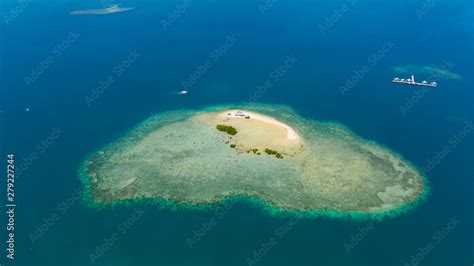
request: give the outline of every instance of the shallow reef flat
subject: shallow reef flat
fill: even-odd
[[[463,78],[460,75],[451,71],[451,67],[449,65],[443,66],[430,65],[426,66],[408,65],[403,66],[396,66],[391,69],[396,73],[407,74],[411,75],[412,74],[421,74],[430,76],[431,79],[438,79],[455,80],[459,80]]]
[[[220,106],[198,110],[179,110],[155,115],[137,126],[122,137],[100,150],[93,153],[85,160],[81,169],[81,175],[88,192],[88,200],[96,206],[139,200],[164,201],[187,206],[207,206],[233,197],[253,199],[262,202],[267,208],[289,213],[330,213],[368,215],[383,215],[400,212],[416,205],[426,194],[428,188],[424,177],[408,162],[398,155],[377,143],[365,140],[340,124],[314,121],[303,118],[286,106],[253,104],[237,106]],[[236,130],[233,135],[216,129],[217,124],[223,124]],[[249,118],[235,117],[236,108],[246,114]],[[264,117],[259,122],[254,116]]]

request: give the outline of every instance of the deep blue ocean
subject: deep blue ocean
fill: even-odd
[[[122,0],[121,7],[136,7],[126,12],[104,15],[70,15],[74,10],[103,8],[104,1],[55,0],[25,1],[2,0],[0,4],[0,165],[6,169],[8,153],[14,153],[16,170],[15,193],[15,260],[7,259],[6,173],[1,175],[0,189],[1,223],[0,265],[114,265],[234,265],[393,266],[398,265],[469,266],[474,263],[473,197],[474,159],[473,103],[474,15],[473,2],[468,0],[382,1],[358,0],[290,1],[278,0],[256,1],[200,1],[196,0],[180,1]],[[184,108],[198,108],[218,104],[237,104],[249,101],[289,105],[304,117],[338,122],[346,125],[362,137],[376,141],[399,153],[415,165],[424,169],[432,191],[426,201],[406,214],[379,222],[324,218],[296,220],[272,216],[245,202],[238,202],[221,212],[174,211],[153,206],[125,206],[96,210],[83,205],[78,169],[86,155],[111,142],[154,113]],[[455,80],[414,73],[418,79],[437,80],[440,86],[427,92],[420,87],[397,85],[390,82],[393,77],[404,75],[393,73],[392,67],[401,65],[444,66],[463,77]],[[178,95],[181,90],[189,91],[188,95]]]

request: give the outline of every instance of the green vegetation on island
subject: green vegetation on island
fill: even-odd
[[[252,154],[256,154],[258,151],[258,149],[257,148],[255,148],[248,150],[247,153],[252,152],[254,153]]]
[[[236,146],[236,144],[230,144],[231,149],[232,148],[235,148]]]
[[[281,155],[282,154],[274,150],[267,148],[264,151],[269,155],[274,155],[277,157],[275,158],[283,159],[283,156]]]
[[[235,135],[237,134],[237,130],[234,127],[220,124],[216,126],[217,130],[224,132],[225,132],[230,135]]]

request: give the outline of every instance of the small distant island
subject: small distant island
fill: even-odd
[[[98,9],[78,10],[70,12],[70,14],[75,15],[102,15],[115,13],[122,12],[134,9],[135,8],[123,8],[118,6],[120,5],[116,4],[113,4],[106,8]]]
[[[86,195],[89,203],[94,206],[105,206],[119,202],[150,200],[191,207],[211,206],[225,200],[243,197],[261,202],[268,209],[282,213],[329,215],[339,216],[347,214],[364,217],[396,214],[413,206],[425,196],[428,190],[424,178],[417,169],[399,155],[376,143],[362,139],[345,127],[336,123],[323,123],[302,118],[285,105],[240,105],[239,109],[220,106],[199,110],[180,110],[156,115],[148,119],[119,139],[89,156],[81,166],[81,176],[87,191]]]

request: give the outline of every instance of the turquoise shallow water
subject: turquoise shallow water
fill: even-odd
[[[470,1],[437,2],[425,15],[418,17],[416,11],[423,7],[424,1],[375,3],[371,1],[356,1],[323,35],[317,27],[343,5],[344,1],[300,2],[277,1],[262,14],[258,7],[265,2],[239,1],[194,1],[172,26],[164,29],[162,23],[180,2],[122,1],[123,6],[137,7],[134,11],[105,16],[70,16],[69,11],[100,6],[99,2],[32,1],[7,24],[4,19],[19,3],[9,0],[0,2],[0,85],[0,148],[2,159],[7,151],[15,153],[17,163],[16,260],[8,261],[2,244],[0,263],[8,265],[248,265],[248,257],[262,265],[406,265],[471,265],[473,261],[472,216],[473,136],[464,122],[473,121],[472,32],[473,9]],[[372,224],[366,222],[324,218],[293,221],[287,217],[275,218],[245,202],[238,202],[218,212],[177,212],[152,206],[123,206],[99,211],[85,207],[77,196],[81,187],[77,172],[86,155],[120,136],[139,122],[155,113],[184,108],[200,108],[211,105],[244,102],[250,100],[289,105],[304,117],[343,123],[363,137],[374,140],[398,152],[416,165],[425,168],[432,190],[426,202],[413,211],[399,217]],[[402,65],[443,65],[445,60],[454,62],[452,70],[464,78],[456,81],[439,80],[440,86],[428,93],[416,94],[417,88],[397,86],[389,82],[394,76],[390,67]],[[189,95],[175,95],[206,60],[213,62],[203,75],[189,87]],[[381,49],[385,54],[374,66],[368,58]],[[216,60],[211,54],[222,45],[230,47]],[[69,48],[60,51],[54,47],[72,37]],[[130,65],[124,72],[113,68],[126,61]],[[37,76],[31,72],[43,63],[43,72]],[[225,45],[229,35],[238,40],[231,45]],[[413,106],[403,114],[400,106]],[[346,85],[349,79],[359,80],[351,86]],[[50,56],[55,60],[52,64],[44,63]],[[279,70],[282,65],[288,66],[283,75]],[[5,243],[5,232],[1,231],[0,240]],[[96,99],[87,105],[86,96]],[[31,77],[35,82],[26,82],[24,77]],[[288,55],[297,59],[288,61]]]
[[[81,166],[79,173],[84,186],[87,203],[94,207],[100,207],[141,202],[162,205],[176,204],[184,208],[210,208],[209,204],[232,199],[236,196],[256,202],[271,214],[310,217],[327,216],[360,219],[373,219],[396,216],[406,212],[424,201],[429,192],[429,185],[426,179],[410,162],[382,145],[362,138],[343,125],[335,123],[323,123],[303,118],[285,105],[243,104],[238,106],[214,106],[198,110],[183,110],[161,113],[145,120],[123,136],[101,149],[90,154]],[[218,113],[235,108],[267,115],[292,127],[302,139],[291,151],[263,139],[264,146],[243,146],[247,132],[242,131],[245,122],[252,123],[252,118],[236,125],[237,134],[230,137],[225,133],[219,132],[213,124]],[[284,155],[280,159],[268,155],[262,150],[266,147],[280,151]],[[259,148],[262,154],[249,153],[249,148]],[[272,133],[262,132],[268,137]]]

